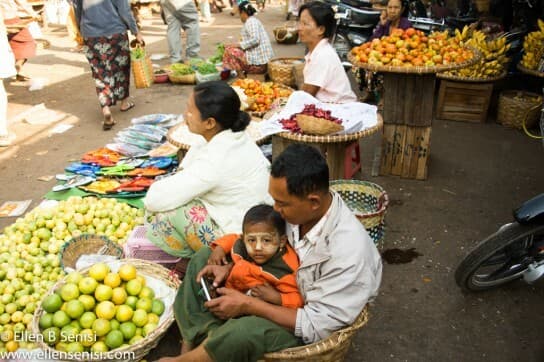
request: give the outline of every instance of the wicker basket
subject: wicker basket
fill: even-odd
[[[290,87],[294,87],[297,85],[295,77],[295,73],[299,71],[297,68],[304,68],[304,58],[293,58],[275,58],[269,61],[268,66],[268,74],[270,78],[273,82],[282,84],[286,85]]]
[[[154,330],[143,339],[129,346],[98,354],[89,354],[85,360],[87,362],[109,362],[107,361],[128,362],[139,361],[147,355],[151,349],[155,348],[160,340],[174,320],[174,316],[173,309],[166,309],[167,316],[163,319]],[[180,284],[179,279],[173,276],[169,270],[157,264],[142,260],[136,259],[124,259],[123,262],[129,263],[135,266],[139,274],[159,279],[172,289],[177,290]],[[34,336],[42,335],[39,328],[39,320],[44,312],[40,302],[33,316],[32,325],[32,332]],[[43,338],[36,338],[38,347],[51,356],[57,355],[61,352],[53,349],[43,341]],[[63,361],[82,361],[79,354],[66,354],[60,358]],[[67,282],[63,279],[56,283],[47,294],[48,296],[63,286]],[[88,274],[89,267],[79,271],[84,275]]]
[[[81,255],[90,254],[94,254],[111,255],[120,258],[123,256],[123,251],[121,247],[107,238],[108,237],[92,234],[83,234],[78,236],[67,242],[62,246],[60,255],[61,257],[61,265],[63,269],[67,267],[70,268],[75,269],[76,263]]]
[[[269,362],[295,361],[306,362],[339,362],[343,361],[350,347],[352,338],[356,332],[368,322],[368,308],[365,306],[353,324],[343,329],[336,331],[328,337],[318,342],[312,344],[299,347],[295,347],[272,353],[268,353],[264,355],[264,361]]]
[[[497,122],[508,127],[512,127],[522,129],[524,122],[527,129],[535,126],[539,116],[542,103],[542,98],[539,94],[522,91],[511,90],[509,91],[504,91],[499,95]]]
[[[384,218],[389,201],[387,193],[378,185],[370,182],[355,180],[335,180],[330,183],[331,189],[339,193],[344,201],[363,225],[379,249],[381,249],[385,230]]]
[[[168,74],[170,82],[177,84],[195,84],[196,82],[196,74],[179,75],[175,75],[170,71]]]
[[[341,125],[326,119],[303,114],[297,114],[296,117],[297,123],[302,132],[306,134],[319,135],[324,135],[333,134],[343,130],[345,128]]]
[[[276,41],[281,44],[296,44],[298,40],[298,31],[296,23],[286,23],[273,29],[273,33]]]

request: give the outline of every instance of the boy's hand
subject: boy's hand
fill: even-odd
[[[387,14],[387,10],[383,10],[380,16],[380,24],[382,25],[386,25],[388,18]]]
[[[251,288],[251,296],[258,298],[269,303],[278,305],[282,305],[281,294],[273,287],[267,283],[264,284],[255,286],[256,287]]]
[[[196,280],[199,284],[201,278],[206,275],[214,277],[213,286],[217,288],[220,285],[226,280],[229,274],[233,264],[228,264],[226,265],[208,265],[203,268],[197,275]]]
[[[211,265],[224,265],[228,264],[228,263],[225,252],[221,246],[217,245],[213,250],[209,258],[208,259],[208,264]]]

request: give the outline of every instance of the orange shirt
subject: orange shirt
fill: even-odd
[[[298,290],[296,282],[296,271],[299,265],[298,257],[293,249],[287,244],[283,252],[278,253],[265,263],[261,265],[254,263],[247,253],[245,245],[238,234],[228,234],[214,241],[214,243],[222,248],[225,252],[230,254],[234,264],[226,282],[226,287],[235,289],[244,293],[255,286],[263,284],[266,282],[275,288],[281,295],[282,305],[291,308],[298,308],[303,306],[304,302]]]

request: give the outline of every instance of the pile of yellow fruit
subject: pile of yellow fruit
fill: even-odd
[[[444,73],[449,75],[482,79],[496,77],[501,75],[505,72],[507,65],[510,60],[506,55],[506,53],[510,47],[510,44],[506,44],[506,37],[500,37],[493,40],[487,40],[486,36],[482,31],[476,30],[472,30],[466,25],[462,31],[455,29],[455,40],[461,44],[475,48],[480,51],[482,56],[480,60],[471,66],[446,72]]]
[[[538,23],[539,31],[532,32],[528,34],[525,39],[523,45],[524,53],[521,61],[521,65],[526,68],[532,70],[544,71],[544,61],[544,21],[538,19]]]
[[[160,317],[165,309],[164,303],[155,297],[155,292],[147,285],[144,277],[138,274],[136,269],[133,265],[126,263],[120,266],[118,272],[112,272],[106,263],[97,263],[90,267],[86,276],[76,271],[68,274],[64,280],[65,282],[58,290],[44,298],[41,304],[43,312],[39,319],[39,325],[43,342],[60,351],[67,352],[87,352],[102,353],[131,345],[143,339],[158,326]]]

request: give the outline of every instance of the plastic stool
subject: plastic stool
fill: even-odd
[[[345,151],[344,164],[344,179],[351,179],[356,172],[361,170],[360,146],[358,141],[354,141],[354,142],[347,146]]]

